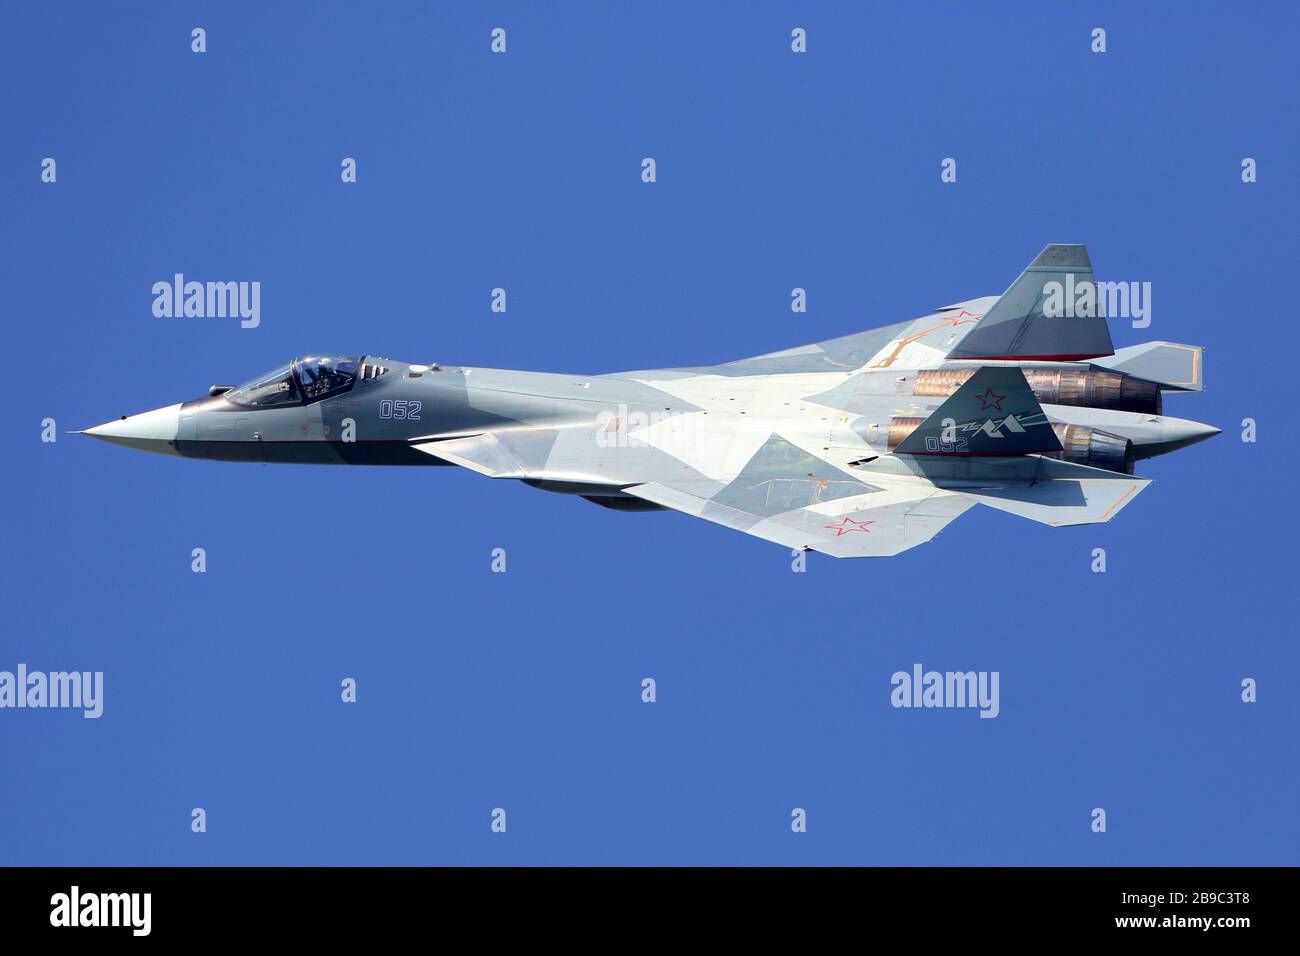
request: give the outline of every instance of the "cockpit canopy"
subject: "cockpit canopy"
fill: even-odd
[[[355,381],[362,357],[334,354],[318,354],[300,358],[252,380],[226,393],[225,398],[236,404],[257,408],[311,403],[349,390]]]

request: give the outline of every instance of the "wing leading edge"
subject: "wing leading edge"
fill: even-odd
[[[1084,245],[1048,244],[1002,295],[973,299],[944,307],[925,317],[727,363],[717,367],[738,374],[930,367],[947,360],[1075,361],[1113,355],[1114,350],[1105,317],[1101,314],[1100,301],[1088,252]],[[1092,294],[1091,304],[1083,312],[1076,312],[1076,303],[1087,301],[1086,290]],[[1052,302],[1063,307],[1059,313]]]

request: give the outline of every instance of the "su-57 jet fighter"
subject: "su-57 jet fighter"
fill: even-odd
[[[1090,261],[1083,245],[1048,245],[1004,294],[947,305],[921,318],[804,346],[713,366],[580,376],[400,362],[369,356],[319,354],[297,359],[238,387],[212,386],[207,396],[103,424],[85,432],[111,443],[183,457],[260,462],[462,466],[492,478],[517,480],[623,511],[674,509],[786,546],[842,557],[893,555],[934,538],[947,524],[977,503],[1052,526],[1107,522],[1150,483],[1134,474],[1135,461],[1174,451],[1219,433],[1214,427],[1163,415],[1163,394],[1203,388],[1202,349],[1160,341],[1114,350],[1104,316],[1050,305],[1061,289],[1096,291]]]

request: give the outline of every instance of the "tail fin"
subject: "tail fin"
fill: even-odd
[[[1015,366],[986,366],[980,368],[921,424],[893,449],[894,454],[929,455],[986,455],[1007,456],[1060,451],[1062,446],[1020,369]]]
[[[1100,315],[1091,263],[1085,245],[1075,245],[1048,245],[948,355],[949,360],[992,359],[1071,361],[1109,355],[1114,351],[1105,318]],[[1091,286],[1091,308],[1085,309],[1087,317],[1080,317],[1073,307],[1076,301],[1075,290],[1085,290],[1084,282]],[[1055,317],[1045,314],[1044,303],[1055,294],[1062,307]],[[1057,283],[1057,290],[1048,290],[1049,283]]]

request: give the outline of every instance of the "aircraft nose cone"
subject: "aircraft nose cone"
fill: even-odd
[[[1168,417],[1150,418],[1126,436],[1133,442],[1135,456],[1140,459],[1153,457],[1181,449],[1220,434],[1221,429],[1198,422]]]
[[[178,454],[175,443],[178,435],[181,405],[177,404],[112,421],[86,430],[83,433],[111,443],[164,454]]]
[[[1162,430],[1164,443],[1170,450],[1179,449],[1212,437],[1221,433],[1221,429],[1205,424],[1187,420],[1169,419]]]

